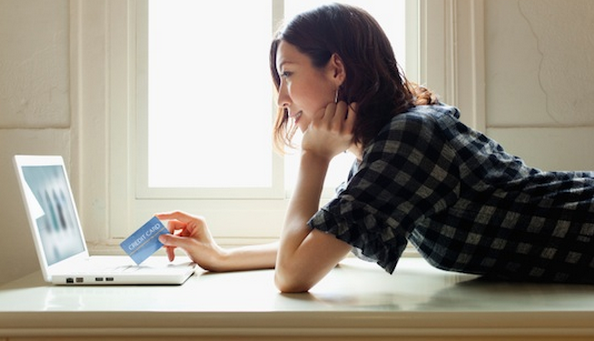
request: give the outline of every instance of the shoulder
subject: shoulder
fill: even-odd
[[[411,159],[419,160],[428,158],[436,161],[446,153],[450,159],[450,140],[456,136],[459,122],[457,118],[459,115],[458,110],[454,107],[442,105],[433,105],[431,106],[416,106],[407,111],[396,116],[385,126],[364,150],[364,160],[370,163],[380,160],[398,164]]]
[[[421,124],[428,125],[436,124],[440,126],[459,123],[459,119],[460,115],[459,111],[456,107],[439,104],[440,105],[416,106],[407,111],[396,116],[392,119],[389,128],[397,127],[408,122],[412,124]]]
[[[452,106],[440,105],[433,105],[429,106],[415,106],[408,111],[397,115],[379,132],[373,144],[382,144],[387,142],[396,143],[417,143],[423,140],[433,140],[445,137],[442,133],[451,130],[459,130],[460,121],[458,119],[460,115],[458,109]]]

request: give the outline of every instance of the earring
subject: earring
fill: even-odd
[[[335,94],[335,96],[334,103],[338,103],[338,100],[339,90],[337,87]]]

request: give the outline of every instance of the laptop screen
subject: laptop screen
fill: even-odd
[[[85,247],[78,223],[74,205],[64,170],[60,165],[44,165],[42,166],[23,166],[22,171],[26,182],[25,195],[27,204],[36,224],[47,263],[51,265],[84,251]]]

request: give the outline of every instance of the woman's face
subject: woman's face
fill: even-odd
[[[313,66],[309,57],[299,51],[295,46],[281,40],[278,46],[276,58],[276,66],[280,79],[278,105],[288,111],[289,117],[295,121],[295,125],[303,132],[307,129],[315,114],[319,112],[329,104],[335,100],[335,95],[339,85],[339,78],[336,77],[337,73],[333,61],[329,62],[324,68],[320,69]]]

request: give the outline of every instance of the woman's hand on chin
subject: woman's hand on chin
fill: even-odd
[[[329,160],[340,153],[349,149],[353,143],[353,132],[356,119],[356,113],[357,105],[355,102],[348,105],[343,101],[338,103],[330,103],[323,109],[317,112],[308,128],[304,133],[301,146],[303,152],[311,152],[319,156]]]

